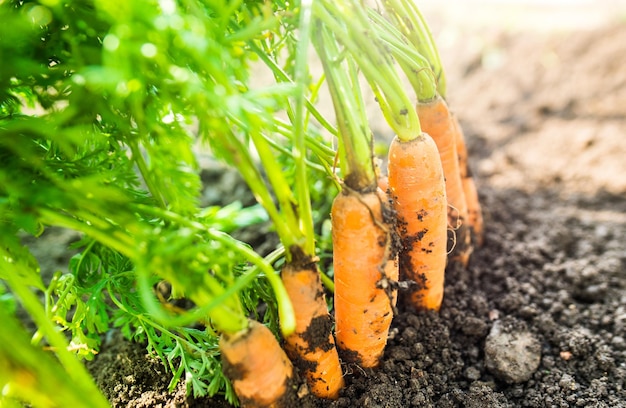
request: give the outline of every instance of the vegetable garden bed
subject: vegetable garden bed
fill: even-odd
[[[448,268],[444,299],[439,312],[407,310],[403,305],[394,317],[383,358],[376,369],[363,369],[358,364],[343,363],[345,386],[336,401],[324,401],[312,396],[300,377],[299,407],[403,407],[414,406],[461,407],[573,406],[626,407],[626,165],[626,113],[626,25],[572,33],[490,33],[483,48],[470,50],[462,41],[441,48],[448,75],[448,97],[466,133],[470,159],[485,218],[485,244],[473,252],[468,269]],[[172,392],[168,390],[172,374],[154,354],[146,354],[146,344],[129,342],[116,327],[102,336],[102,344],[95,358],[85,364],[100,389],[114,406],[143,407],[153,406],[230,407],[219,395],[213,398],[189,396],[183,379]],[[202,206],[223,206],[236,202],[251,206],[255,199],[236,172],[210,160],[202,161]],[[24,239],[38,260],[45,282],[58,270],[66,271],[75,252],[67,248],[81,237],[67,230],[50,228],[39,239]],[[279,240],[271,224],[251,210],[249,226],[232,233],[265,257],[277,247]],[[382,121],[369,124],[385,145],[395,135]],[[172,310],[188,310],[194,305],[172,300]],[[320,259],[323,270],[332,264],[332,259]],[[165,299],[169,296],[168,287],[159,287]],[[9,296],[2,296],[4,306],[13,303]],[[179,362],[180,355],[172,355],[175,368]],[[30,324],[22,309],[17,313]],[[311,191],[322,198],[326,191]],[[276,311],[257,310],[262,315]]]
[[[520,407],[571,406],[626,407],[626,174],[623,158],[626,154],[626,117],[622,106],[602,104],[599,96],[589,94],[565,81],[564,77],[587,78],[600,93],[610,93],[617,101],[626,99],[625,72],[621,67],[626,63],[626,25],[573,34],[497,35],[492,44],[505,55],[505,62],[495,74],[474,68],[480,54],[465,53],[464,65],[452,67],[459,85],[452,97],[467,133],[486,218],[486,245],[474,254],[468,272],[456,272],[446,277],[447,285],[441,314],[402,314],[393,319],[391,335],[380,370],[365,372],[352,368],[346,378],[348,386],[337,402],[322,403],[309,396],[301,406],[364,407]],[[153,406],[160,403],[194,406],[222,406],[219,401],[185,400],[183,389],[171,395],[164,391],[168,381],[158,360],[149,360],[138,346],[119,340],[108,345],[90,367],[112,400],[123,406]],[[485,368],[485,345],[491,329],[498,320],[516,336],[532,335],[542,346],[524,357],[531,360],[539,354],[542,361],[527,381],[517,384],[506,384],[504,374],[495,375]],[[555,68],[540,71],[541,57],[553,51],[570,77]],[[232,186],[228,184],[218,187],[219,196],[231,198]],[[540,89],[533,92],[528,87],[539,82]],[[473,101],[477,91],[481,94],[480,102]],[[617,59],[613,64],[603,64],[609,58]],[[458,55],[451,48],[443,54]],[[255,237],[253,242],[262,243],[264,238]]]

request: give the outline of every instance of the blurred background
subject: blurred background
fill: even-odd
[[[623,159],[626,155],[626,13],[626,0],[449,0],[444,2],[430,1],[416,1],[431,28],[448,77],[448,102],[458,114],[469,140],[470,152],[479,181],[497,188],[512,188],[533,191],[539,188],[556,189],[566,196],[604,192],[620,195],[626,193],[626,165]]]

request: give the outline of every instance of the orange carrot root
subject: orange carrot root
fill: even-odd
[[[463,188],[468,201],[468,221],[472,234],[473,239],[477,247],[481,247],[484,243],[483,220],[481,205],[480,204],[477,189],[473,177],[470,176],[463,179]]]
[[[250,321],[248,329],[231,335],[223,334],[219,344],[221,352],[224,373],[231,381],[242,406],[246,408],[285,407],[291,407],[297,398],[292,387],[293,369],[292,364],[271,331],[265,326],[255,321]]]
[[[377,366],[385,348],[389,329],[393,316],[393,307],[396,297],[396,291],[393,287],[398,278],[397,264],[391,257],[391,227],[384,222],[384,215],[388,214],[387,199],[381,191],[366,193],[358,193],[345,189],[334,199],[331,213],[334,257],[335,291],[334,300],[337,344],[342,352],[342,358],[347,361],[356,363],[363,367],[373,367]]]
[[[287,292],[292,302],[296,316],[296,330],[293,334],[285,338],[285,346],[287,353],[294,363],[306,377],[310,391],[319,398],[336,399],[344,383],[340,362],[332,333],[332,321],[327,309],[325,298],[316,264],[310,258],[303,260],[294,258],[293,262],[286,264],[281,273],[282,279]]]
[[[448,250],[451,254],[451,259],[466,267],[472,251],[471,237],[468,222],[469,217],[467,202],[463,188],[457,151],[455,129],[452,116],[445,101],[439,97],[430,102],[417,104],[417,111],[423,131],[432,137],[437,146],[443,167],[448,205],[448,225],[449,231]]]
[[[447,252],[446,248],[447,230],[447,207],[446,192],[443,171],[436,144],[426,133],[411,141],[403,142],[396,137],[390,144],[388,172],[390,192],[398,220],[398,233],[402,242],[402,246],[399,256],[400,278],[415,282],[415,288],[411,290],[411,302],[416,308],[439,310],[442,301]]]
[[[452,115],[457,152],[459,160],[459,169],[468,210],[468,221],[473,241],[477,247],[482,246],[484,241],[484,231],[482,210],[479,199],[475,183],[469,167],[467,149],[464,134],[456,115]]]

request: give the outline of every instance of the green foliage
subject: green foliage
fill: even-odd
[[[292,124],[277,118],[292,115],[292,99],[296,96],[294,56],[296,52],[297,5],[279,2],[168,0],[153,1],[49,0],[42,1],[0,0],[0,162],[0,309],[12,316],[19,306],[30,314],[38,328],[29,342],[18,345],[27,357],[37,356],[45,345],[58,354],[58,368],[72,374],[41,389],[75,387],[83,395],[98,394],[94,384],[74,358],[92,359],[99,348],[102,335],[115,328],[159,357],[172,374],[171,389],[183,378],[195,396],[222,394],[234,405],[237,401],[229,381],[222,375],[218,347],[218,332],[243,329],[249,316],[264,321],[278,335],[280,319],[289,321],[272,264],[276,258],[264,260],[247,246],[226,234],[268,219],[267,210],[259,206],[244,208],[237,202],[223,207],[199,208],[201,184],[196,153],[200,144],[210,145],[213,155],[240,169],[242,157],[250,170],[262,180],[249,143],[265,139],[277,173],[287,174],[285,187],[295,186],[294,160],[289,150],[279,149],[292,131]],[[38,237],[47,228],[58,226],[81,232],[82,239],[71,248],[78,251],[65,271],[43,276],[36,259],[22,243],[24,235]],[[279,82],[260,87],[250,79],[262,47],[285,75]],[[309,166],[327,177],[333,153],[320,143],[320,131],[307,127],[306,136],[315,153],[306,157]],[[1,384],[14,384],[19,375],[17,366],[10,366]],[[173,288],[165,296],[157,289],[165,282]],[[182,296],[190,303],[188,309],[176,306]],[[268,191],[266,204],[274,200]]]
[[[21,308],[29,314],[37,329],[15,344],[24,359],[6,365],[6,375],[0,375],[1,403],[28,399],[28,387],[11,394],[21,375],[38,369],[31,365],[46,347],[56,355],[42,370],[62,370],[68,374],[48,383],[31,383],[45,390],[75,388],[75,397],[97,395],[93,406],[107,405],[78,359],[93,359],[104,335],[116,329],[160,358],[171,374],[171,390],[182,379],[195,396],[222,394],[229,403],[238,403],[231,384],[221,371],[217,336],[246,329],[250,318],[262,321],[277,335],[289,333],[295,325],[294,313],[276,270],[290,260],[294,246],[321,260],[320,269],[332,277],[330,257],[332,246],[328,215],[341,178],[334,175],[338,156],[326,138],[341,133],[314,106],[326,77],[314,78],[307,66],[310,37],[315,37],[313,21],[323,20],[333,52],[329,64],[353,69],[349,80],[337,78],[358,101],[356,63],[365,74],[392,126],[407,132],[417,129],[406,109],[408,98],[397,84],[392,58],[379,38],[360,35],[371,27],[361,3],[235,0],[39,0],[0,0],[0,171],[0,312],[12,317]],[[199,151],[208,149],[211,155],[237,169],[259,204],[245,208],[238,202],[202,209]],[[43,271],[22,238],[38,237],[51,226],[80,232],[67,271]],[[264,258],[228,234],[268,220],[282,243]],[[348,119],[361,124],[347,133],[364,132],[362,153],[356,159],[371,167],[370,134],[354,104],[338,121],[343,132]],[[268,69],[273,81],[257,81],[256,72]],[[47,404],[45,396],[27,401],[36,406]],[[398,55],[413,56],[408,43]],[[404,41],[392,32],[386,39]],[[329,277],[323,276],[326,286],[333,287]],[[339,173],[346,171],[344,162],[339,162]]]

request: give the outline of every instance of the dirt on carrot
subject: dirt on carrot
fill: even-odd
[[[391,251],[393,225],[383,224],[383,210],[388,200],[380,190],[367,193],[359,193],[345,189],[334,200],[331,213],[332,224],[335,284],[334,305],[337,343],[344,361],[368,368],[377,366],[384,351],[396,298],[393,288],[398,278],[398,269]]]
[[[299,248],[292,248],[293,260],[284,266],[281,272],[281,276],[287,292],[293,304],[296,315],[296,328],[293,334],[285,338],[285,347],[290,358],[301,374],[307,378],[310,391],[315,395],[321,398],[336,399],[344,383],[340,362],[332,332],[333,326],[328,310],[318,270],[314,259],[305,256]]]
[[[438,97],[430,101],[417,102],[417,111],[423,131],[432,137],[437,146],[441,160],[445,180],[448,217],[448,250],[450,262],[459,262],[463,267],[467,266],[472,249],[472,245],[469,225],[468,204],[464,189],[457,144],[460,126],[458,129],[444,98]],[[465,155],[465,164],[467,161],[467,155]]]
[[[413,140],[405,142],[395,137],[390,144],[388,168],[390,197],[398,219],[398,232],[402,244],[399,260],[400,279],[410,283],[410,302],[414,308],[438,310],[443,296],[445,271],[447,258],[447,205],[444,175],[436,144],[431,137],[424,133]]]
[[[459,35],[463,41],[442,43],[440,51],[448,69],[450,100],[466,133],[471,167],[476,180],[486,223],[484,246],[473,253],[467,272],[450,271],[440,313],[402,312],[394,317],[385,353],[377,370],[360,370],[354,366],[346,367],[346,387],[336,402],[325,402],[305,395],[296,405],[307,408],[436,406],[441,407],[517,407],[574,406],[623,407],[626,400],[626,344],[623,333],[626,326],[626,244],[626,184],[624,162],[626,124],[622,104],[607,102],[626,100],[626,28],[622,25],[591,31],[584,30],[555,34],[507,34],[482,37]],[[134,345],[115,335],[88,366],[115,407],[177,406],[182,407],[228,407],[220,398],[185,398],[184,384],[168,394],[169,375],[157,360],[146,357],[145,345]],[[510,324],[515,334],[536,337],[542,344],[539,366],[527,382],[508,384],[485,367],[485,342],[495,322],[508,316],[526,324]],[[48,239],[40,242],[37,253],[42,269],[51,272],[68,264],[62,255],[68,240],[48,230]],[[226,202],[253,199],[239,184],[225,181],[230,176],[223,174],[224,183],[208,182],[205,197],[218,197]],[[275,248],[276,237],[266,225],[256,230],[246,230],[244,239],[258,248]],[[572,86],[571,78],[584,79],[585,87]],[[446,31],[449,39],[458,31]]]
[[[244,332],[236,333],[232,335],[221,335],[220,346],[223,373],[231,380],[242,407],[258,408],[267,407],[285,408],[293,406],[298,401],[293,386],[295,376],[292,364],[270,330],[265,326],[255,321],[250,321],[248,329]]]

